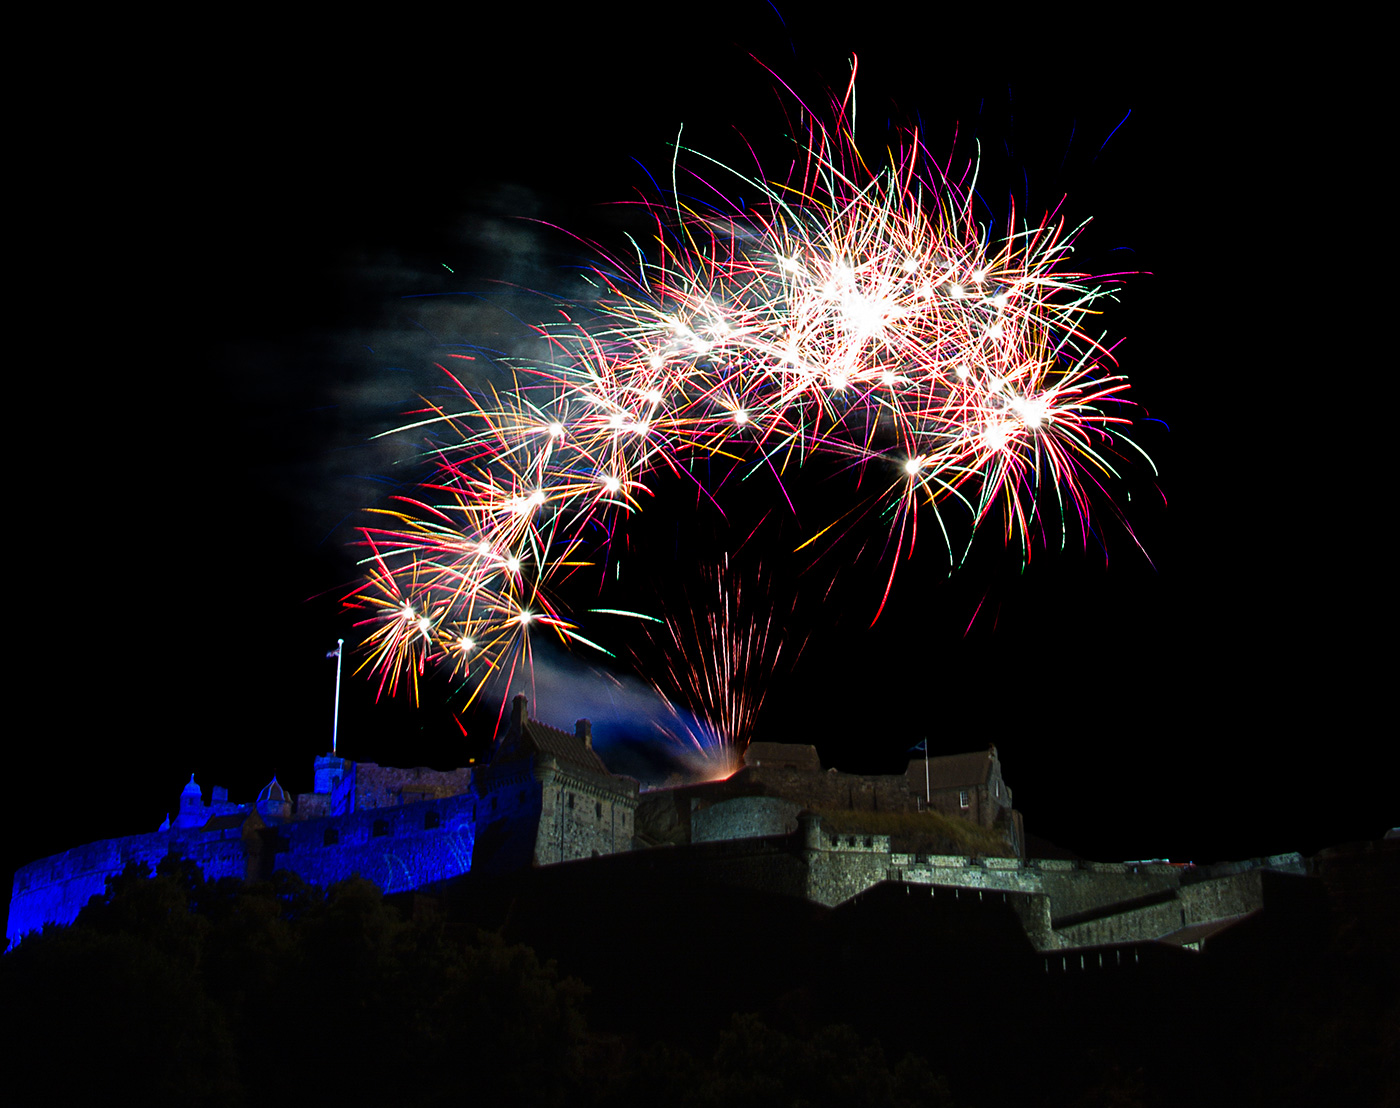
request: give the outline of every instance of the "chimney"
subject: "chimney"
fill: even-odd
[[[528,699],[524,693],[519,693],[514,697],[511,721],[511,731],[517,735],[524,735],[524,726],[528,719],[528,713],[527,709]]]
[[[576,737],[581,740],[585,748],[592,750],[591,727],[591,722],[587,719],[580,719],[576,721]]]

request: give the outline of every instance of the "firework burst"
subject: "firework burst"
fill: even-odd
[[[959,181],[938,170],[915,134],[906,135],[875,171],[861,159],[840,104],[829,129],[803,108],[804,140],[786,180],[745,175],[688,150],[700,166],[689,189],[649,203],[654,249],[626,262],[608,257],[591,272],[598,302],[538,328],[553,350],[548,363],[515,367],[510,389],[472,391],[445,369],[457,390],[454,410],[432,404],[409,427],[433,427],[435,475],[411,497],[400,497],[361,532],[367,576],[346,601],[363,614],[369,667],[388,693],[441,665],[479,689],[486,678],[528,664],[531,633],[546,630],[563,640],[588,642],[554,599],[567,578],[591,566],[663,473],[691,477],[697,460],[770,469],[783,484],[813,456],[829,456],[874,478],[875,508],[889,530],[890,578],[914,548],[920,518],[931,516],[958,562],[944,510],[965,507],[971,534],[994,519],[1025,556],[1053,529],[1043,517],[1043,490],[1052,490],[1062,536],[1071,518],[1086,533],[1092,496],[1110,478],[1127,419],[1119,406],[1127,383],[1089,325],[1109,291],[1068,266],[1076,232],[1052,216],[991,242],[972,216],[973,167]],[[711,722],[721,747],[743,743],[763,698],[743,675],[771,671],[780,647],[771,623],[740,616],[741,589],[721,573],[705,587],[714,594],[666,623],[674,659],[664,683]],[[727,180],[759,195],[759,203],[731,202],[720,185]]]

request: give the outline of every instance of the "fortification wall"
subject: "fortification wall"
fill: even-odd
[[[175,831],[157,832],[90,843],[27,865],[16,871],[7,928],[7,939],[12,944],[28,931],[40,929],[46,923],[70,924],[92,896],[104,893],[107,877],[119,874],[131,863],[145,863],[152,871],[171,852],[193,859],[211,880],[226,876],[245,877],[246,857],[240,828],[206,834]]]
[[[797,770],[761,766],[744,770],[730,779],[730,785],[741,787],[752,785],[761,787],[763,791],[798,801],[807,807],[842,810],[898,812],[915,810],[922,799],[922,791],[917,798],[909,791],[903,775],[863,776],[832,771],[814,774]]]
[[[884,835],[853,835],[832,837],[820,833],[820,848],[806,851],[807,865],[806,897],[810,900],[830,907],[842,903],[875,884],[891,877],[889,837]]]
[[[915,883],[988,889],[1031,894],[1044,892],[1040,871],[1023,865],[1015,858],[987,857],[971,857],[960,855],[921,855],[896,853],[891,855],[891,868],[897,879]]]
[[[1041,862],[1038,867],[1043,889],[1052,899],[1054,916],[1057,921],[1077,917],[1116,904],[1164,894],[1180,885],[1180,871],[1171,866],[1100,863],[1069,863]]]
[[[468,795],[320,820],[291,822],[275,828],[278,840],[273,869],[292,871],[310,884],[323,886],[357,875],[378,885],[386,893],[399,892],[471,871],[476,832],[476,798]]]
[[[1020,899],[1014,901],[1032,942],[1041,950],[1157,939],[1188,925],[1250,912],[1262,905],[1262,867],[1290,869],[1302,863],[1293,856],[1254,860],[1247,869],[1234,864],[1222,868],[1223,876],[1164,865],[1038,861],[1024,864],[1012,859],[894,853],[890,857],[889,877],[905,882],[986,892],[1003,891]]]
[[[354,775],[354,807],[356,811],[404,805],[431,798],[443,798],[466,793],[470,787],[472,776],[470,768],[440,771],[424,767],[406,768],[383,766],[373,763],[356,763]]]
[[[1241,914],[1261,907],[1263,902],[1263,868],[1258,868],[1184,886],[1177,893],[1184,912],[1185,925]]]
[[[795,802],[779,797],[754,796],[730,798],[692,811],[690,819],[690,842],[707,842],[790,834],[797,830],[801,806]]]
[[[1157,903],[1112,913],[1096,919],[1057,928],[1055,932],[1056,945],[1063,947],[1074,947],[1156,939],[1168,934],[1183,926],[1182,906],[1174,897]]]

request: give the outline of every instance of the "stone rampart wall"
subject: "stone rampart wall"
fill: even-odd
[[[1263,869],[1252,869],[1218,878],[1183,886],[1177,893],[1183,907],[1187,923],[1192,924],[1245,913],[1263,905]]]
[[[429,883],[465,874],[471,870],[475,835],[474,828],[468,820],[457,825],[415,830],[392,837],[377,837],[367,841],[281,854],[276,857],[275,868],[292,872],[311,884],[323,886],[355,876],[371,881],[386,893],[407,891]]]
[[[12,944],[28,931],[40,929],[46,923],[71,923],[91,897],[105,892],[107,878],[121,873],[129,863],[144,863],[153,871],[170,852],[193,859],[211,880],[226,876],[245,877],[246,856],[240,830],[232,829],[212,834],[161,832],[93,842],[29,864],[16,872],[7,928],[7,938]]]
[[[760,786],[767,792],[795,800],[807,807],[840,810],[900,812],[913,811],[922,800],[922,792],[917,798],[910,792],[902,775],[866,776],[833,772],[814,774],[765,766],[743,770],[731,780],[737,787],[751,783]]]
[[[1090,867],[1063,872],[1041,872],[1042,889],[1051,897],[1056,920],[1071,918],[1127,901],[1136,901],[1177,887],[1180,882],[1176,872],[1167,867],[1167,872],[1154,872],[1164,867],[1153,867],[1153,871],[1132,872],[1130,867],[1090,864]]]
[[[875,884],[889,878],[888,849],[884,851],[870,850],[825,850],[809,852],[805,895],[812,901],[830,907],[840,904]]]
[[[357,763],[355,773],[355,809],[359,811],[412,803],[428,796],[440,798],[464,794],[470,789],[472,773],[468,767],[443,772],[423,767],[406,768],[382,766],[372,763]]]
[[[1182,905],[1174,898],[1157,903],[1110,914],[1093,920],[1055,929],[1057,944],[1062,947],[1074,947],[1156,939],[1183,927]]]
[[[755,796],[730,798],[691,812],[691,842],[707,842],[790,834],[797,830],[801,806],[795,802],[778,797]]]

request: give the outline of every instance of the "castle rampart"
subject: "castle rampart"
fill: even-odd
[[[789,834],[797,830],[801,805],[780,797],[752,796],[726,799],[702,808],[697,802],[692,804],[690,823],[690,842],[705,842]]]
[[[226,789],[214,789],[208,803],[192,780],[181,795],[178,819],[159,832],[92,843],[25,866],[16,875],[9,930],[11,941],[46,922],[69,922],[106,881],[133,861],[154,868],[171,853],[195,861],[209,880],[229,876],[260,881],[283,869],[319,886],[360,875],[392,894],[442,882],[474,871],[500,872],[629,852],[636,842],[674,842],[697,876],[835,907],[886,881],[926,889],[929,896],[1000,898],[1013,907],[1033,945],[1042,952],[1154,940],[1249,913],[1262,905],[1264,869],[1303,873],[1302,858],[1291,854],[1197,869],[1153,863],[1097,863],[895,851],[890,836],[834,827],[814,811],[916,811],[924,804],[909,782],[928,773],[927,794],[962,807],[961,792],[989,789],[999,826],[1019,829],[994,751],[912,763],[908,774],[868,778],[822,770],[812,747],[760,744],[753,764],[725,782],[654,793],[645,798],[648,834],[638,836],[638,783],[610,774],[593,749],[588,721],[580,721],[572,734],[531,721],[519,696],[507,734],[483,771],[402,769],[323,755],[315,763],[315,792],[291,799],[274,779],[253,805],[229,803]]]
[[[28,931],[37,929],[50,922],[70,923],[90,898],[104,891],[106,880],[134,863],[147,865],[152,871],[170,852],[195,861],[210,880],[227,876],[243,878],[247,875],[247,852],[241,825],[202,834],[190,834],[175,830],[93,842],[26,865],[16,872],[7,930],[11,944]]]

